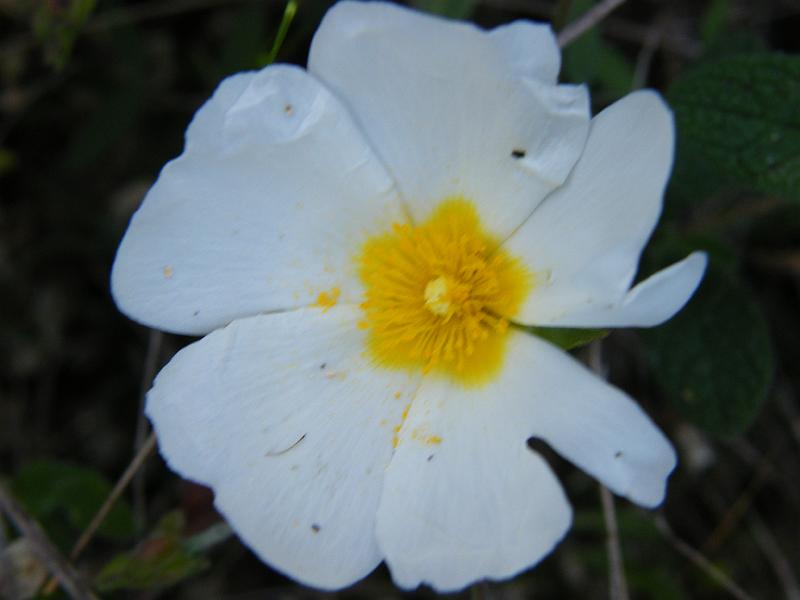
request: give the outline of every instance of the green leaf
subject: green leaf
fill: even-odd
[[[417,8],[423,11],[455,19],[467,19],[472,16],[478,4],[478,0],[417,0],[415,4]]]
[[[701,32],[701,38],[706,45],[714,43],[726,29],[730,20],[731,6],[730,0],[712,0],[709,4],[702,19],[700,28]]]
[[[12,482],[13,490],[32,514],[50,531],[52,526],[63,531],[63,520],[71,527],[68,537],[74,539],[75,532],[86,528],[112,490],[112,485],[107,479],[94,470],[53,460],[38,460],[23,465]],[[98,530],[99,535],[116,539],[129,539],[135,532],[135,525],[131,509],[124,501],[118,500]]]
[[[38,41],[42,44],[46,61],[57,70],[63,69],[70,57],[75,42],[83,26],[95,8],[96,0],[74,0],[65,3],[57,2],[46,2],[40,3],[33,17],[33,30]]]
[[[750,425],[766,398],[774,372],[774,359],[766,320],[755,300],[734,275],[712,261],[698,291],[686,307],[665,325],[642,332],[654,376],[668,397],[685,417],[712,434],[729,435],[740,433]]]
[[[768,53],[755,53],[732,56],[701,64],[684,75],[673,85],[668,97],[675,111],[678,134],[678,167],[696,164],[694,178],[704,180],[710,189],[727,181],[733,181],[764,193],[800,200],[800,112],[796,109],[800,101],[800,58]]]
[[[209,561],[202,555],[192,550],[182,539],[184,520],[181,512],[173,512],[164,517],[151,535],[134,550],[118,555],[105,565],[95,579],[95,584],[100,591],[107,592],[123,589],[147,589],[168,587],[201,571],[209,566]]]
[[[565,350],[573,349],[587,344],[597,339],[605,337],[609,332],[603,329],[590,329],[568,328],[529,326],[520,328],[525,331],[543,339]]]

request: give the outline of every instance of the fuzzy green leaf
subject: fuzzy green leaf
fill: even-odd
[[[800,58],[768,53],[756,53],[731,56],[710,62],[705,62],[688,72],[673,85],[668,97],[675,111],[678,133],[678,167],[682,157],[692,157],[692,163],[702,165],[702,176],[713,186],[715,180],[731,180],[764,193],[800,200],[800,112],[796,109],[800,101]]]
[[[642,332],[655,377],[668,397],[685,417],[712,434],[729,435],[743,432],[754,419],[767,396],[774,371],[774,359],[766,320],[759,306],[734,275],[712,262],[696,295],[682,311],[665,325]]]
[[[42,522],[49,533],[62,529],[65,521],[73,530],[68,537],[74,538],[74,532],[85,529],[112,490],[112,485],[105,477],[91,469],[54,460],[40,460],[27,463],[20,469],[13,481],[13,490],[34,516]],[[131,508],[123,501],[118,500],[97,532],[104,536],[117,539],[127,539],[136,532]]]

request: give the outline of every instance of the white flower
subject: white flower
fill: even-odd
[[[546,463],[525,444],[535,435],[618,494],[646,507],[659,505],[676,458],[670,443],[628,396],[595,377],[568,354],[516,328],[514,323],[574,327],[653,326],[671,317],[689,299],[704,272],[705,256],[696,253],[630,289],[641,251],[657,220],[673,155],[673,123],[669,110],[655,92],[634,92],[591,119],[586,88],[556,84],[560,54],[549,26],[521,21],[484,32],[469,24],[444,21],[388,4],[341,2],[327,13],[312,43],[308,71],[282,64],[228,77],[189,125],[184,153],[165,166],[121,242],[111,281],[120,310],[153,328],[206,337],[184,349],[160,372],[146,404],[164,455],[174,471],[215,488],[217,506],[247,545],[272,566],[308,585],[330,589],[350,585],[386,560],[396,584],[409,589],[424,581],[440,591],[455,590],[481,578],[505,579],[533,565],[553,549],[570,525],[571,507]]]

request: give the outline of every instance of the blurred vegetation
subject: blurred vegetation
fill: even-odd
[[[119,0],[0,0],[0,477],[66,554],[142,442],[141,396],[149,378],[147,362],[161,365],[190,339],[153,335],[116,312],[107,283],[116,246],[133,211],[165,162],[181,152],[185,125],[223,76],[277,60],[304,65],[311,37],[330,1],[191,0],[124,2]],[[800,321],[800,4],[791,0],[628,1],[564,51],[562,79],[590,84],[596,111],[638,86],[660,89],[674,109],[679,133],[676,160],[663,217],[643,260],[643,275],[702,247],[712,261],[698,295],[678,317],[654,331],[614,331],[603,342],[611,380],[637,398],[676,444],[681,458],[662,514],[674,532],[755,598],[799,598],[800,558],[800,368],[797,361]],[[152,457],[76,564],[105,598],[245,599],[322,597],[263,566],[218,520],[209,490],[181,481]],[[543,564],[506,584],[491,584],[491,598],[607,598],[605,531],[596,486],[589,477],[547,453],[576,508],[575,530]],[[718,582],[685,559],[658,527],[653,515],[620,500],[617,504],[628,583],[635,599],[728,598]],[[522,17],[568,24],[594,4],[586,0],[418,0],[417,7],[491,26]],[[45,576],[11,526],[0,519],[0,595],[11,588],[9,571],[32,579],[15,589],[39,588]],[[432,596],[427,590],[402,595],[382,568],[340,597]],[[607,332],[571,331],[541,334],[570,348]]]

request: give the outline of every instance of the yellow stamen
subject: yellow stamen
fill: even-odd
[[[417,368],[427,373],[443,374],[465,385],[483,384],[497,373],[502,363],[509,319],[513,318],[532,287],[532,278],[520,262],[498,247],[498,242],[483,230],[473,204],[461,198],[443,200],[426,222],[416,226],[396,224],[391,232],[368,239],[359,257],[359,271],[366,290],[364,326],[369,330],[369,350],[374,360],[383,366],[397,368]]]

